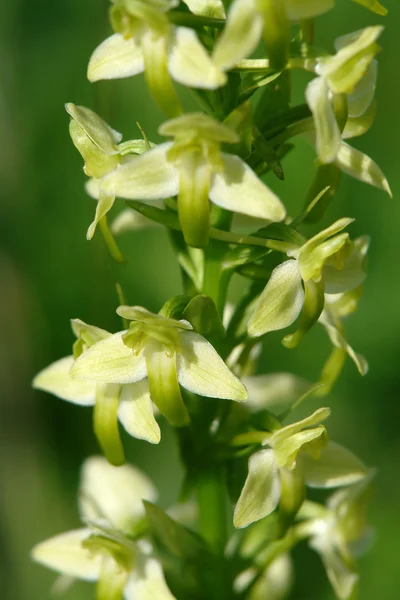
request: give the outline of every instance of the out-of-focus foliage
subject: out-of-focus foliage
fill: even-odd
[[[71,0],[67,2],[15,0],[2,5],[0,21],[0,125],[1,135],[0,158],[0,412],[0,569],[1,597],[5,600],[43,600],[54,576],[29,561],[30,547],[54,533],[79,526],[75,501],[79,466],[86,456],[97,451],[91,429],[91,411],[73,407],[30,389],[31,378],[40,368],[69,353],[73,339],[68,319],[78,317],[112,331],[121,328],[114,310],[119,303],[115,287],[117,281],[122,285],[129,304],[144,305],[156,311],[168,297],[180,293],[180,283],[165,233],[155,228],[120,237],[121,248],[130,261],[128,265],[113,264],[98,233],[89,245],[84,236],[94,213],[94,202],[84,193],[81,161],[69,139],[65,101],[90,106],[130,138],[138,138],[137,120],[153,141],[162,116],[147,93],[142,77],[90,85],[86,78],[86,63],[93,48],[109,33],[106,17],[108,2]],[[382,192],[343,176],[338,197],[328,211],[326,224],[345,213],[357,218],[352,235],[370,234],[372,240],[367,281],[358,314],[348,325],[352,343],[369,359],[370,373],[361,380],[350,360],[331,397],[331,436],[363,457],[366,463],[379,466],[376,497],[371,510],[371,521],[377,532],[374,548],[360,563],[362,600],[398,600],[397,534],[400,485],[397,475],[400,444],[398,432],[400,381],[397,361],[400,326],[398,315],[400,288],[398,270],[400,207]],[[400,182],[397,144],[400,134],[397,93],[396,65],[400,57],[396,22],[400,17],[400,7],[395,0],[385,0],[389,13],[381,43],[385,51],[379,55],[378,115],[371,131],[355,144],[383,167],[396,197]],[[289,350],[281,346],[279,334],[271,334],[269,347],[263,356],[264,371],[277,371],[283,364],[302,377],[317,379],[316,364],[321,366],[331,350],[322,328],[311,333],[299,349]],[[174,500],[181,474],[172,440],[166,431],[162,438],[164,452],[126,439],[128,460],[146,469],[154,479],[166,504]],[[285,182],[267,181],[290,208],[302,206],[313,167],[313,152],[300,140],[303,149],[285,159]],[[316,39],[333,41],[345,24],[348,31],[375,23],[377,19],[355,3],[342,1],[337,9],[319,19]],[[322,568],[312,551],[304,550],[292,598],[310,600],[333,597]],[[66,594],[65,599],[90,599],[92,591],[82,583]],[[310,568],[313,572],[313,588],[308,587]],[[193,106],[190,97],[182,95],[187,107]],[[314,408],[311,400],[304,410]]]

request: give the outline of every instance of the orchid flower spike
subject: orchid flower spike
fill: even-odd
[[[186,86],[194,88],[215,89],[225,84],[227,79],[223,71],[215,65],[205,50],[195,32],[191,28],[173,26],[168,19],[168,12],[179,4],[178,0],[113,0],[110,12],[111,23],[115,33],[99,45],[90,58],[88,69],[88,77],[91,82],[106,79],[124,78],[135,75],[144,71],[149,88],[153,96],[168,116],[176,116],[182,112],[178,98],[172,84],[171,77],[176,81]]]
[[[150,201],[178,195],[178,207],[179,217],[185,240],[191,246],[204,247],[208,241],[209,229],[209,200],[222,208],[270,221],[281,221],[287,212],[278,197],[261,181],[247,164],[237,156],[221,152],[221,143],[234,144],[239,141],[237,133],[228,126],[200,113],[191,113],[166,122],[160,128],[160,134],[174,137],[176,141],[163,144],[109,173],[102,179],[101,187],[105,195]]]
[[[71,370],[71,374],[74,378],[101,382],[105,384],[117,386],[137,383],[148,377],[151,398],[161,412],[171,424],[178,427],[186,425],[189,421],[189,416],[181,395],[180,385],[191,392],[202,396],[242,401],[247,398],[246,389],[236,376],[231,372],[208,341],[200,335],[192,331],[192,326],[186,321],[179,321],[152,313],[141,307],[120,306],[117,311],[120,316],[132,321],[129,329],[110,336],[94,345],[76,360]]]
[[[74,353],[51,364],[36,375],[33,382],[33,387],[53,394],[59,398],[81,406],[94,406],[94,428],[101,447],[107,458],[114,466],[124,463],[124,454],[118,428],[118,419],[129,434],[139,439],[143,439],[151,443],[158,443],[160,439],[160,429],[154,415],[153,407],[147,383],[143,381],[121,385],[96,382],[95,378],[82,380],[72,378],[70,373],[76,359],[98,342],[109,338],[113,335],[106,331],[87,324],[75,318],[72,322],[72,328],[77,340],[74,345]]]
[[[82,469],[79,496],[80,515],[85,527],[60,534],[38,544],[32,551],[32,557],[38,562],[71,579],[71,583],[76,579],[97,582],[97,599],[102,600],[144,600],[157,597],[161,600],[175,600],[167,586],[160,563],[154,555],[153,549],[149,541],[140,537],[145,519],[143,500],[156,501],[157,492],[150,480],[138,469],[128,465],[116,468],[107,463],[102,457],[91,457],[84,462]]]

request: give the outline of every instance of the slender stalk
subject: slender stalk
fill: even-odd
[[[107,215],[104,215],[99,222],[99,227],[110,253],[112,257],[116,262],[123,263],[127,262],[123,254],[119,249],[117,244],[113,236],[108,224]]]

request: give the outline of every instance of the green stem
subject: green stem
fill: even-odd
[[[223,268],[223,256],[226,252],[226,248],[217,243],[210,242],[207,248],[207,252],[204,258],[204,268],[203,287],[202,292],[212,298],[217,308],[219,315],[222,317],[226,299],[227,291],[231,275],[230,271]]]
[[[112,257],[116,262],[123,263],[127,262],[125,258],[119,249],[117,244],[110,229],[108,224],[107,215],[104,215],[99,222],[99,227],[100,229],[106,244]]]
[[[300,24],[301,28],[302,38],[305,43],[310,45],[314,43],[314,19],[303,19]]]
[[[241,61],[231,70],[235,71],[258,72],[268,71],[272,68],[269,59],[246,59]],[[317,64],[317,59],[312,58],[294,57],[287,62],[285,69],[290,70],[299,69],[311,72],[315,72]]]
[[[177,25],[185,26],[190,28],[197,29],[201,29],[204,27],[210,27],[220,29],[224,27],[225,23],[225,19],[220,19],[211,17],[207,17],[199,15],[195,15],[190,13],[178,11],[173,11],[168,14],[169,21]]]
[[[198,478],[197,485],[197,496],[199,511],[199,525],[201,534],[216,554],[222,555],[228,538],[227,513],[227,502],[225,476],[225,472],[221,466],[212,466],[208,465],[201,473]]]
[[[242,245],[249,245],[265,247],[285,253],[296,248],[298,247],[288,242],[277,240],[244,235],[237,234],[232,232],[227,232],[211,228],[210,229],[210,238],[213,239],[230,243]]]

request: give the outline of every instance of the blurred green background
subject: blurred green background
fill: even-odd
[[[129,266],[113,265],[99,235],[89,244],[84,236],[94,211],[94,203],[83,192],[82,160],[70,141],[64,103],[70,101],[94,108],[127,138],[139,137],[135,122],[139,121],[151,139],[157,141],[156,129],[162,118],[147,93],[142,78],[90,85],[85,76],[87,60],[95,46],[108,34],[107,1],[16,0],[3,4],[0,22],[0,126],[1,134],[0,157],[0,358],[0,445],[0,595],[3,600],[37,600],[48,597],[54,574],[30,562],[29,550],[37,541],[77,526],[76,489],[82,459],[98,451],[91,428],[91,410],[76,407],[30,389],[30,382],[36,371],[69,352],[72,340],[69,321],[72,316],[111,330],[117,330],[115,281],[121,282],[131,303],[157,310],[168,297],[180,292],[179,274],[165,234],[158,230],[120,237],[121,246],[129,259]],[[333,407],[329,434],[379,469],[376,495],[369,517],[377,533],[373,549],[360,561],[362,600],[399,599],[398,551],[400,494],[399,377],[398,363],[400,334],[398,257],[400,252],[399,205],[377,190],[343,176],[339,194],[327,216],[328,223],[342,215],[357,217],[351,235],[368,234],[372,235],[368,278],[359,311],[346,326],[353,346],[368,357],[371,373],[362,379],[350,363],[327,402]],[[400,6],[396,0],[385,0],[391,14],[385,21],[348,0],[337,0],[337,8],[318,20],[317,43],[331,50],[334,37],[382,20],[388,26],[381,43],[385,49],[379,58],[378,114],[372,130],[354,144],[373,157],[385,171],[395,195],[400,181],[398,143],[400,132],[397,67],[400,56],[398,29]],[[165,429],[160,448],[128,440],[128,458],[148,470],[160,488],[164,506],[175,500],[180,477],[179,465],[173,442]],[[274,337],[262,357],[262,371],[289,370],[315,380],[330,347],[321,330],[315,332],[296,351],[285,350]],[[271,182],[289,207],[300,207],[313,173],[313,152],[302,142],[285,162],[286,182]],[[305,547],[297,553],[297,583],[292,597],[301,600],[333,598],[318,558]],[[88,585],[79,584],[64,597],[79,600],[93,597]]]

